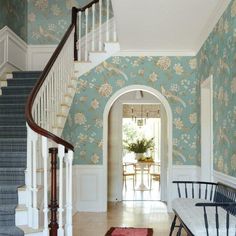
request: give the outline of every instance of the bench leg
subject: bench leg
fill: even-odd
[[[171,225],[169,236],[171,236],[175,227],[176,223],[177,216],[175,215]]]
[[[177,234],[177,236],[181,236],[181,233],[183,226],[184,225],[180,224]]]

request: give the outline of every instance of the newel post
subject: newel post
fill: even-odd
[[[78,9],[76,7],[72,7],[72,23],[75,27],[74,38],[74,60],[76,61],[78,60],[77,47],[77,15]]]
[[[58,229],[57,216],[57,211],[58,207],[57,200],[57,157],[58,149],[56,148],[49,148],[49,152],[51,155],[51,202],[49,206],[51,213],[51,217],[49,226],[50,230],[50,236],[57,236]]]

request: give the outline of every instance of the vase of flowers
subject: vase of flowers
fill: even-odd
[[[154,143],[153,140],[154,138],[149,139],[143,138],[142,139],[138,139],[136,142],[132,142],[124,141],[124,148],[129,151],[132,152],[134,152],[136,156],[136,160],[142,160],[143,157],[144,159],[144,153],[148,151],[150,149],[154,147]]]

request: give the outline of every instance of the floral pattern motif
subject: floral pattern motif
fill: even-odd
[[[75,146],[75,163],[80,164],[100,164],[103,162],[102,157],[103,112],[107,102],[112,95],[121,88],[130,85],[137,84],[149,86],[161,91],[164,96],[168,99],[173,112],[173,135],[176,140],[174,144],[174,155],[173,159],[175,164],[194,165],[199,165],[200,160],[199,129],[199,120],[198,116],[199,112],[199,91],[199,82],[196,77],[196,70],[189,65],[196,64],[194,57],[112,57],[89,72],[79,78],[77,90],[63,133],[64,138],[72,142]]]
[[[76,94],[63,134],[64,137],[75,144],[75,163],[84,164],[102,164],[102,116],[105,105],[111,95],[121,88],[133,84],[141,84],[152,87],[160,91],[168,100],[172,109],[173,115],[173,163],[185,165],[200,165],[200,82],[207,78],[213,73],[214,83],[214,169],[229,175],[236,177],[236,109],[236,72],[235,68],[236,60],[236,0],[232,0],[227,9],[202,47],[196,57],[113,57],[103,63],[85,75],[80,78]],[[77,109],[81,109],[81,112],[88,118],[87,123],[79,126],[73,123],[73,118]],[[99,107],[91,109],[86,108],[91,107],[95,100],[99,103]],[[85,135],[90,142],[81,142],[79,137]]]
[[[27,1],[25,0],[10,0],[12,1],[6,0],[1,0],[0,7],[0,28],[1,30],[4,26],[8,26],[12,30],[21,38],[25,41],[27,42]]]
[[[87,5],[92,0],[32,0],[28,0],[28,44],[58,44],[64,34],[70,23],[71,19],[71,8],[74,6],[78,8]],[[106,18],[106,1],[103,1],[102,22],[104,22]],[[91,16],[91,11],[89,11],[88,22],[88,30],[90,31],[92,24]],[[82,20],[82,36],[84,35],[85,27],[85,20],[83,15]],[[113,15],[112,10],[110,13],[110,17],[114,16]],[[112,9],[110,3],[110,9]],[[98,10],[98,7],[95,8]]]
[[[213,75],[213,85],[214,95],[213,99],[214,101],[213,105],[214,115],[213,113],[214,121],[213,127],[214,137],[214,169],[228,175],[236,177],[236,114],[236,60],[236,0],[232,0],[228,7],[203,46],[197,56],[198,69],[197,76],[202,82],[205,79],[211,74]]]

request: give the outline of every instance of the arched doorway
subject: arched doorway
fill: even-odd
[[[141,90],[151,94],[157,98],[158,98],[166,112],[166,121],[167,143],[167,158],[168,162],[167,164],[166,179],[167,177],[166,185],[167,193],[166,191],[167,198],[166,196],[168,209],[170,210],[171,192],[171,187],[170,189],[172,178],[172,112],[169,104],[166,98],[157,90],[147,86],[141,85],[132,85],[121,89],[115,93],[113,95],[109,100],[106,105],[104,110],[103,119],[103,157],[104,163],[103,161],[104,169],[104,181],[103,181],[105,184],[104,189],[104,193],[105,195],[103,199],[105,201],[103,205],[107,204],[108,184],[107,178],[108,174],[108,167],[107,169],[108,163],[108,120],[109,112],[113,104],[119,97],[128,92],[133,91]]]

